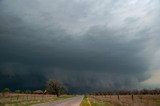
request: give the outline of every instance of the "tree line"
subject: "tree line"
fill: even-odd
[[[102,93],[102,91],[90,93],[88,94],[92,95],[149,95],[147,94],[154,95],[159,95],[160,93],[160,89],[156,88],[157,89],[148,89],[134,90],[121,90],[107,91],[103,91]]]

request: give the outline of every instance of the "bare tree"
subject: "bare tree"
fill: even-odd
[[[62,92],[65,92],[65,88],[63,84],[61,84],[63,83],[57,80],[49,80],[47,83],[47,90],[49,93],[57,95],[58,98]]]

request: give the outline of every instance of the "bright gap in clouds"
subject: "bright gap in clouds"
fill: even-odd
[[[156,70],[158,71],[153,71],[155,72],[151,73],[151,77],[143,82],[141,83],[143,87],[152,88],[152,89],[155,88],[159,88],[160,86],[160,70]]]

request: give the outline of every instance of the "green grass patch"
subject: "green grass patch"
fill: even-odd
[[[111,106],[111,104],[106,102],[99,101],[92,98],[90,98],[86,96],[85,95],[80,105],[81,106]]]
[[[84,97],[80,105],[81,106],[90,106],[90,104],[89,104],[87,96],[84,96]]]

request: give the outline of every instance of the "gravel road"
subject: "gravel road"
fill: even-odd
[[[31,106],[80,106],[80,104],[83,98],[83,96],[75,96],[77,97],[70,98],[63,100],[56,101],[52,102],[45,103],[33,105]]]

